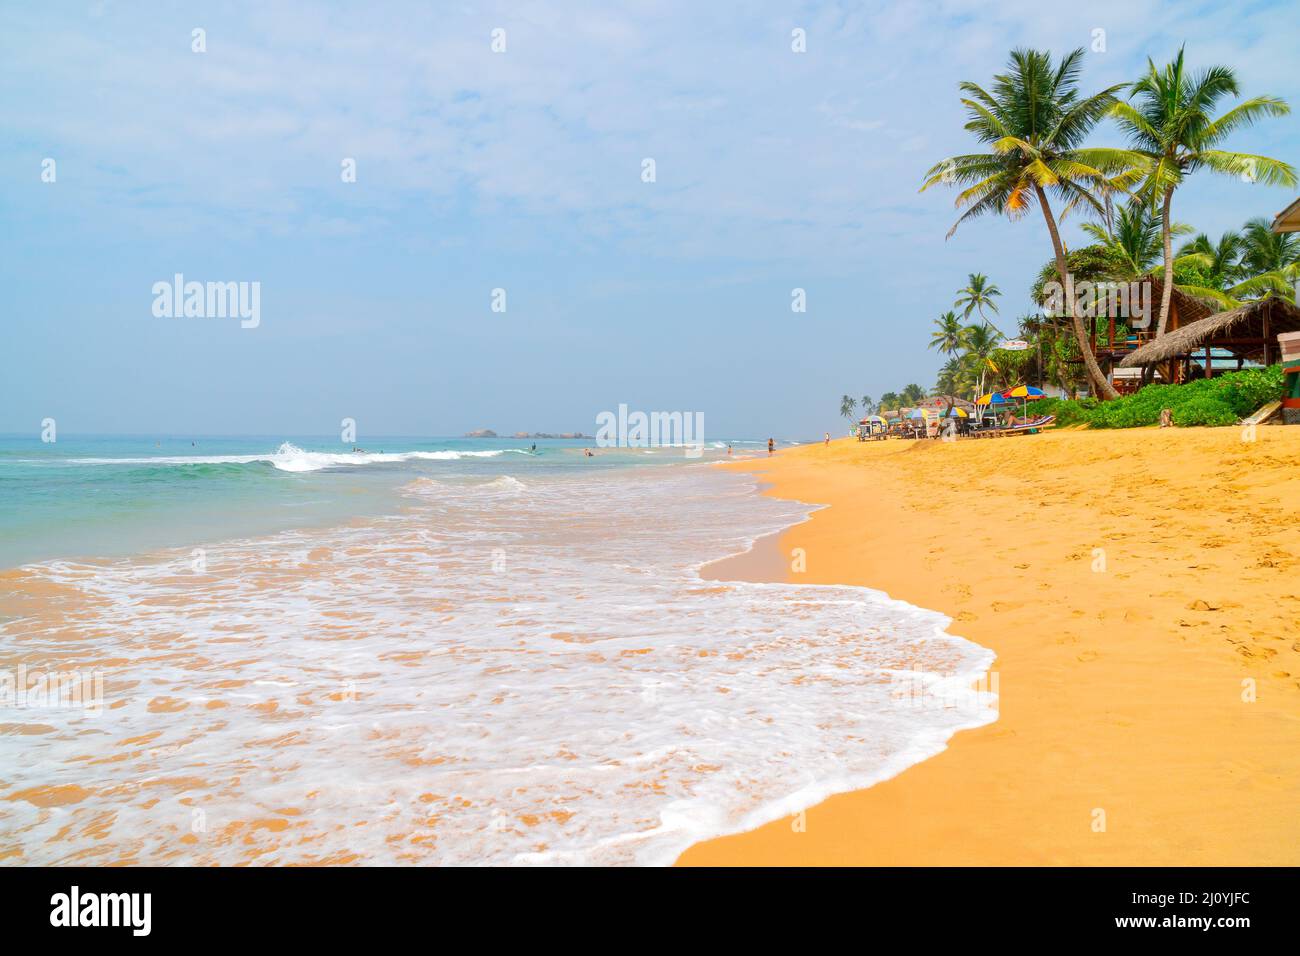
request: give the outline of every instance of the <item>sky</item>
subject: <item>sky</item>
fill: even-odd
[[[973,220],[944,240],[955,216],[952,190],[917,192],[930,165],[972,148],[956,86],[962,79],[988,84],[1014,46],[1087,50],[1082,85],[1088,91],[1137,78],[1149,57],[1163,63],[1185,42],[1191,66],[1231,65],[1246,95],[1281,95],[1300,110],[1294,6],[1275,3],[973,3],[579,2],[309,4],[256,2],[213,5],[96,2],[4,5],[0,15],[0,432],[37,435],[48,416],[62,433],[330,435],[349,417],[364,435],[454,435],[473,429],[593,432],[601,410],[703,412],[706,436],[806,438],[843,429],[839,398],[932,385],[940,360],[927,346],[934,317],[949,309],[970,272],[983,272],[1001,288],[1005,323],[1030,309],[1027,289],[1051,252],[1042,218]],[[1288,191],[1200,174],[1176,194],[1174,217],[1214,236],[1294,200]],[[155,282],[259,282],[261,320],[155,316]],[[1240,133],[1229,147],[1300,163],[1300,113]],[[1103,124],[1092,143],[1122,145],[1118,129]],[[806,312],[792,312],[792,290],[804,289]],[[1081,245],[1077,223],[1065,224],[1066,242]],[[793,51],[793,30],[806,36],[806,52]],[[495,289],[505,290],[505,311],[493,311]],[[344,160],[355,161],[355,182],[344,182]]]

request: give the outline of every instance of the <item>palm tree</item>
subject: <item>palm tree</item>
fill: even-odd
[[[941,368],[938,374],[934,391],[936,395],[949,397],[948,409],[952,407],[952,397],[958,394],[963,376],[963,363],[958,357],[949,358]]]
[[[1248,127],[1262,117],[1288,115],[1289,107],[1281,98],[1262,96],[1246,100],[1215,119],[1211,117],[1216,103],[1226,95],[1239,96],[1237,79],[1232,69],[1218,65],[1192,75],[1184,67],[1184,52],[1181,47],[1174,61],[1159,69],[1148,59],[1148,73],[1131,86],[1130,97],[1138,103],[1116,102],[1111,111],[1135,148],[1148,162],[1140,193],[1150,204],[1160,203],[1163,238],[1164,278],[1156,338],[1166,332],[1173,285],[1173,263],[1170,216],[1173,193],[1189,174],[1202,169],[1272,185],[1296,185],[1294,169],[1280,160],[1216,148],[1235,130]]]
[[[1015,220],[1039,205],[1053,246],[1059,279],[1065,291],[1065,306],[1090,380],[1097,391],[1111,399],[1118,395],[1102,373],[1075,308],[1073,282],[1066,265],[1066,254],[1048,198],[1049,189],[1063,204],[1084,203],[1100,214],[1105,211],[1087,187],[1100,187],[1114,182],[1113,173],[1126,182],[1145,160],[1130,150],[1082,147],[1086,137],[1115,103],[1115,94],[1124,87],[1120,83],[1092,96],[1081,97],[1077,82],[1084,55],[1082,47],[1070,53],[1054,66],[1050,52],[1018,49],[1011,53],[1008,72],[995,76],[992,93],[969,81],[959,84],[969,119],[965,128],[991,151],[954,156],[930,168],[922,190],[941,182],[953,182],[967,187],[957,196],[957,207],[966,207],[948,235],[965,220],[989,213],[1002,213]]]
[[[928,347],[937,349],[943,354],[952,355],[964,347],[965,328],[955,312],[949,311],[936,318],[933,323],[937,330],[933,333]]]
[[[1273,233],[1268,221],[1262,218],[1256,218],[1246,222],[1241,235],[1241,266],[1244,271],[1254,276],[1277,275],[1288,283],[1294,283],[1300,276],[1300,236],[1295,233]]]
[[[1121,281],[1132,281],[1152,272],[1161,259],[1162,225],[1160,220],[1148,206],[1136,200],[1121,206],[1109,230],[1094,222],[1082,223],[1080,228],[1101,247],[1112,264],[1108,278]],[[1186,235],[1192,231],[1190,226],[1180,223],[1171,225],[1171,235]]]
[[[846,394],[842,396],[840,410],[840,414],[844,417],[852,419],[856,406],[856,402],[854,398]]]
[[[900,405],[900,400],[898,395],[891,391],[883,394],[879,402],[878,411],[883,414],[884,412],[897,409]]]
[[[861,408],[865,416],[873,414],[873,410],[874,406],[872,397],[868,395],[864,395],[861,400]]]
[[[926,392],[924,388],[917,384],[908,384],[904,388],[900,397],[902,404],[906,406],[915,406],[926,397]]]
[[[1217,242],[1211,240],[1207,234],[1201,233],[1182,245],[1177,252],[1176,261],[1191,261],[1217,286],[1225,286],[1242,273],[1241,261],[1243,241],[1241,233],[1232,230],[1224,232]]]
[[[963,318],[969,321],[972,311],[978,311],[981,319],[987,324],[992,325],[983,312],[986,307],[996,314],[998,310],[996,304],[993,300],[1002,294],[997,286],[988,281],[985,275],[978,273],[968,275],[968,285],[959,291],[958,297],[954,303],[955,307],[964,307]],[[1000,337],[1004,337],[1000,331],[994,326]]]
[[[1179,285],[1180,290],[1211,300],[1224,309],[1236,308],[1244,301],[1272,293],[1288,298],[1294,295],[1293,284],[1300,275],[1300,244],[1292,234],[1273,234],[1266,219],[1259,218],[1248,221],[1242,233],[1227,231],[1216,244],[1204,233],[1180,247],[1176,265],[1190,264],[1197,268],[1207,284],[1195,286]]]
[[[999,334],[986,325],[972,325],[966,328],[966,354],[969,372],[976,382],[977,394],[983,395],[986,374],[992,365],[991,356],[998,344]]]

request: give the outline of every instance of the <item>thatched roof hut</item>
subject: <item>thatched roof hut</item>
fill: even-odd
[[[1154,272],[1128,284],[1119,284],[1120,291],[1127,290],[1127,301],[1121,296],[1119,303],[1108,298],[1098,298],[1096,305],[1101,320],[1096,323],[1094,335],[1094,351],[1099,357],[1115,361],[1127,356],[1153,335],[1156,327],[1163,286],[1161,276]],[[1212,305],[1203,300],[1185,293],[1175,287],[1172,291],[1167,331],[1171,331],[1210,316],[1214,310]],[[1119,336],[1117,322],[1127,321],[1129,326],[1127,335]],[[1145,313],[1146,325],[1136,323]]]
[[[1283,332],[1300,331],[1300,308],[1281,298],[1271,296],[1185,324],[1142,346],[1119,362],[1119,367],[1128,368],[1167,361],[1190,355],[1200,348],[1223,348],[1239,357],[1267,361],[1270,355],[1277,355],[1276,335]]]
[[[1167,331],[1183,327],[1211,316],[1214,312],[1213,304],[1204,299],[1185,293],[1175,285],[1171,293],[1171,315]],[[1144,277],[1141,281],[1150,283],[1152,300],[1151,331],[1154,332],[1158,318],[1159,307],[1163,290],[1163,280],[1160,274],[1153,272]]]

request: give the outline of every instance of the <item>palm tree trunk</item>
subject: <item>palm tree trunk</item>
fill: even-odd
[[[1055,220],[1048,203],[1048,199],[1043,189],[1036,182],[1034,187],[1044,216],[1053,246],[1056,268],[1064,288],[1065,307],[1075,335],[1088,376],[1095,392],[1107,399],[1119,398],[1118,393],[1102,373],[1090,346],[1082,321],[1076,314],[1073,284]]]
[[[977,306],[981,320],[994,331],[1003,339],[1008,338],[999,329],[988,320],[983,312],[982,306]]]
[[[1166,187],[1162,209],[1162,226],[1164,263],[1161,304],[1156,335],[1157,339],[1165,334],[1170,309],[1173,283],[1173,264],[1171,238],[1171,201],[1174,187]]]

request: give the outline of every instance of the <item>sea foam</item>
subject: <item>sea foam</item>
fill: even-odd
[[[73,458],[67,460],[69,464],[170,466],[216,464],[244,464],[267,463],[285,472],[305,472],[321,470],[325,468],[425,460],[434,461],[497,457],[507,453],[528,454],[524,449],[412,451],[393,453],[352,452],[336,453],[306,451],[289,442],[283,442],[274,453],[256,455],[172,456],[106,458]]]
[[[323,863],[668,864],[693,841],[753,827],[812,805],[834,792],[870,785],[942,750],[953,731],[994,719],[988,706],[924,706],[898,695],[899,675],[918,675],[925,694],[951,702],[990,666],[992,653],[947,632],[948,618],[860,587],[704,582],[700,562],[745,549],[756,538],[806,518],[812,508],[758,496],[748,478],[685,466],[644,472],[519,480],[411,482],[402,513],[337,529],[293,532],[209,547],[200,572],[185,551],[95,565],[59,562],[28,567],[8,585],[61,596],[0,625],[0,645],[30,662],[103,671],[107,706],[99,717],[58,709],[20,714],[44,732],[0,735],[8,797],[3,843],[21,846],[23,863]],[[40,805],[49,791],[79,796],[53,813]]]

